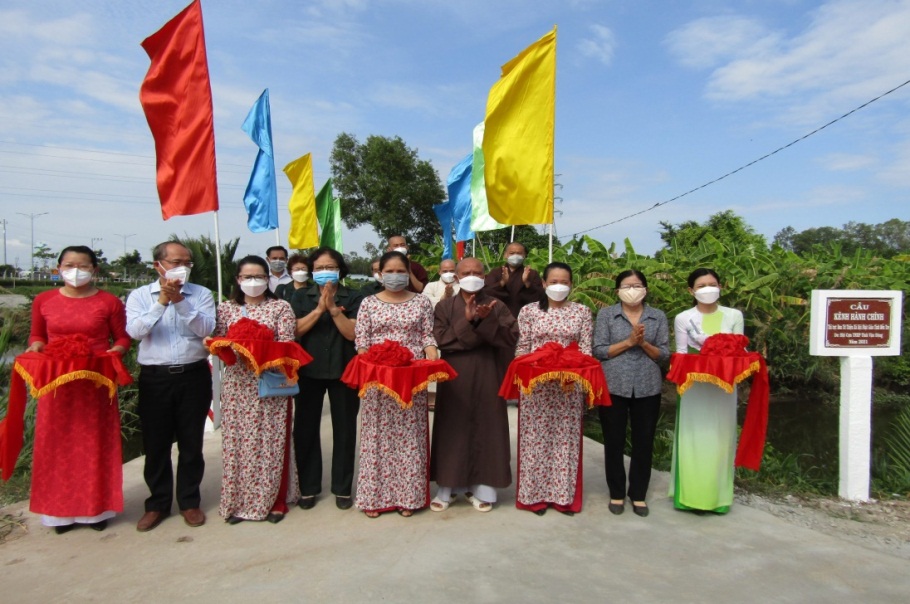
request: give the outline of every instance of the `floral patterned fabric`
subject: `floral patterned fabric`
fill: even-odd
[[[219,514],[225,518],[235,516],[248,520],[264,520],[271,510],[283,512],[287,509],[284,501],[277,501],[284,479],[287,493],[285,501],[294,502],[299,498],[297,474],[293,467],[293,454],[290,448],[291,399],[287,397],[258,398],[258,378],[243,362],[225,368],[221,399],[222,417],[223,476]],[[294,341],[295,317],[289,304],[282,300],[266,299],[262,304],[246,306],[247,317],[267,326],[276,334],[276,341]],[[232,301],[219,304],[214,336],[224,336],[232,325],[244,317],[243,307]]]
[[[550,504],[567,511],[581,511],[581,478],[582,422],[586,404],[584,391],[575,384],[567,393],[558,382],[540,384],[531,394],[521,395],[519,404],[517,506],[521,508],[538,509]],[[565,347],[575,341],[583,353],[590,355],[592,350],[593,324],[591,312],[586,306],[569,301],[561,308],[550,307],[546,313],[535,303],[524,306],[518,315],[519,339],[516,349],[516,356],[529,353],[549,342],[555,342]]]
[[[419,509],[429,504],[429,476],[427,391],[414,394],[411,408],[402,409],[394,398],[377,389],[370,389],[361,400],[361,424],[359,473],[357,483],[356,504],[359,509],[367,511],[387,511],[397,509]],[[400,303],[386,303],[373,296],[367,297],[361,304],[355,328],[355,345],[358,350],[382,343],[387,339],[396,341],[410,350],[417,359],[425,358],[424,349],[436,344],[432,334],[433,326],[433,307],[429,299],[421,294]]]

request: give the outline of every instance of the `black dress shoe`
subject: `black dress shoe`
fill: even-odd
[[[546,513],[547,507],[532,511],[537,515],[539,516],[543,516]]]
[[[91,523],[88,525],[91,529],[99,532],[105,530],[107,526],[107,520],[102,520],[95,523]]]
[[[608,508],[611,513],[615,515],[621,515],[624,511],[624,504],[618,504],[610,502],[608,505]]]
[[[575,512],[574,512],[570,510],[564,510],[566,511],[559,510],[562,514],[567,516],[572,517],[575,515]]]
[[[230,525],[235,525],[240,523],[244,521],[244,519],[236,516],[232,515],[225,521]]]
[[[57,535],[64,534],[72,530],[75,526],[75,524],[68,524],[70,525],[54,526],[54,530]]]
[[[282,513],[272,512],[265,518],[269,523],[276,524],[280,522],[284,519],[285,515]]]
[[[353,504],[352,497],[350,496],[345,497],[343,496],[336,496],[336,505],[338,509],[342,510],[346,510],[351,508]]]
[[[297,503],[298,507],[306,510],[311,509],[315,506],[316,502],[316,496],[304,496],[299,499]]]
[[[632,507],[633,513],[641,517],[647,517],[649,514],[649,509],[647,505],[636,505],[633,503]]]

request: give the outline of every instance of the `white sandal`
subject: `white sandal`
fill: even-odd
[[[488,512],[492,510],[492,503],[483,501],[476,497],[470,492],[466,492],[465,496],[477,511],[482,512]]]
[[[436,512],[443,512],[449,507],[450,503],[449,501],[444,501],[436,497],[431,502],[430,507],[431,511]]]

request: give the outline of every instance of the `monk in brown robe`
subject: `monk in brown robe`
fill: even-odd
[[[521,242],[511,242],[506,247],[504,253],[505,265],[492,269],[485,279],[485,293],[505,303],[513,316],[517,317],[520,310],[524,305],[534,302],[538,302],[544,291],[542,281],[537,271],[525,265],[527,250]]]
[[[481,292],[484,282],[483,264],[477,258],[464,258],[455,268],[460,288],[458,295],[440,301],[435,308],[434,334],[443,357],[460,375],[455,380],[438,384],[432,436],[431,463],[431,478],[440,488],[430,506],[433,511],[444,511],[457,493],[463,493],[478,511],[488,512],[496,500],[496,489],[511,485],[509,425],[505,401],[497,395],[504,374],[497,359],[504,351],[514,351],[518,336],[517,322],[503,303]]]

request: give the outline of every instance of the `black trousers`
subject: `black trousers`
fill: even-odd
[[[176,440],[178,447],[178,458],[176,482],[176,499],[180,510],[200,507],[200,486],[204,473],[203,439],[205,422],[212,400],[212,376],[207,361],[190,366],[184,373],[168,373],[166,368],[145,366],[140,369],[138,407],[145,453],[144,477],[151,494],[145,501],[145,511],[170,512],[174,496],[174,476],[171,458],[172,443]]]
[[[345,385],[338,379],[317,379],[299,376],[300,393],[295,396],[295,411],[293,437],[301,496],[315,496],[322,492],[322,459],[320,427],[324,397],[328,391],[333,434],[333,444],[331,478],[331,491],[334,495],[351,496],[353,483],[357,424],[360,402],[356,390]]]
[[[629,398],[611,394],[612,405],[599,407],[599,416],[604,437],[605,467],[606,478],[611,499],[624,499],[627,494],[632,501],[645,501],[652,469],[653,446],[661,399],[661,394],[640,398],[633,397]],[[623,455],[626,441],[626,425],[631,422],[631,450],[628,483],[628,493],[626,489],[626,474]]]

